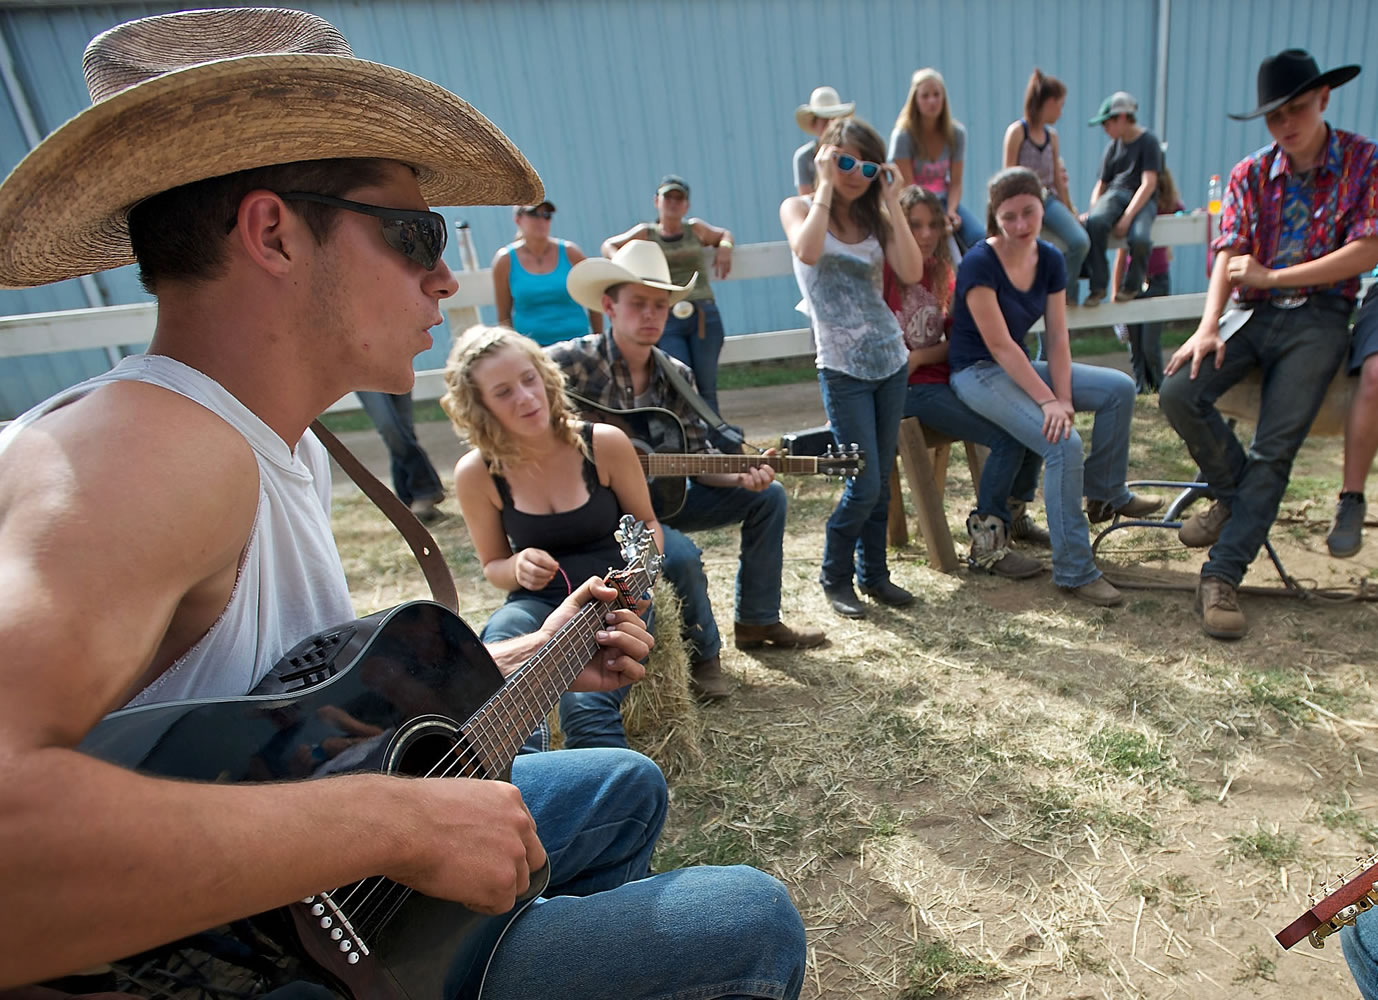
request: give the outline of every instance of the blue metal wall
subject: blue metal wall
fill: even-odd
[[[946,75],[954,112],[968,127],[966,202],[981,213],[984,181],[999,165],[1002,130],[1021,113],[1023,88],[1034,63],[1067,82],[1070,94],[1060,134],[1076,201],[1084,208],[1105,139],[1084,124],[1106,93],[1127,88],[1140,99],[1140,120],[1152,127],[1156,118],[1157,42],[1162,4],[1170,3],[1165,140],[1169,162],[1189,207],[1201,203],[1208,174],[1221,172],[1267,139],[1262,123],[1232,123],[1224,112],[1252,107],[1258,59],[1292,44],[1310,48],[1324,67],[1362,59],[1378,37],[1378,7],[1369,0],[1322,0],[1301,6],[1288,0],[1147,0],[1143,2],[984,0],[872,0],[851,7],[832,0],[394,0],[371,3],[324,2],[303,4],[340,26],[360,56],[404,67],[460,93],[496,122],[535,164],[559,210],[554,231],[595,254],[602,238],[650,215],[655,180],[665,172],[681,172],[693,186],[692,212],[732,229],[740,242],[778,240],[778,202],[791,192],[790,154],[804,139],[791,113],[819,83],[831,83],[887,136],[916,67],[935,64]],[[0,9],[0,29],[45,134],[88,103],[80,73],[80,55],[89,37],[119,21],[173,5],[123,4]],[[106,365],[101,351],[0,362],[0,416],[10,415],[46,394]],[[729,334],[799,326],[792,279],[721,285],[719,296]],[[1378,136],[1377,64],[1334,96],[1328,118],[1343,127]],[[445,210],[470,222],[483,265],[512,232],[509,210],[491,207]],[[85,306],[76,282],[30,291],[0,293],[0,314]],[[26,148],[12,108],[0,92],[0,167],[9,170]],[[1180,291],[1203,288],[1204,254],[1192,248],[1180,252],[1173,279]],[[111,304],[146,298],[128,270],[97,277]],[[433,368],[443,361],[445,338],[417,364]]]

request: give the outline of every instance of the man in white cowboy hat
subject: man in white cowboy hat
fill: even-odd
[[[834,120],[851,116],[855,110],[855,102],[842,102],[835,88],[824,85],[814,89],[807,104],[799,105],[795,112],[796,123],[813,138],[798,148],[793,155],[793,176],[798,195],[805,196],[813,194],[816,178],[814,161],[819,137]]]
[[[1349,346],[1348,325],[1363,274],[1378,264],[1378,146],[1361,136],[1330,127],[1323,116],[1333,89],[1358,75],[1358,65],[1321,72],[1314,58],[1301,49],[1290,49],[1264,60],[1258,72],[1258,107],[1230,117],[1242,120],[1264,116],[1273,142],[1234,166],[1228,182],[1204,313],[1196,332],[1170,357],[1159,406],[1189,448],[1211,490],[1214,503],[1185,522],[1178,533],[1184,545],[1210,548],[1197,590],[1196,608],[1208,636],[1227,639],[1241,637],[1248,627],[1236,595],[1242,578],[1266,539],[1289,479],[1292,465]],[[1258,425],[1247,453],[1214,405],[1223,392],[1257,368],[1263,372],[1263,391]]]
[[[0,629],[0,874],[7,900],[0,912],[0,990],[64,976],[376,874],[491,914],[506,912],[548,861],[552,888],[513,920],[487,967],[483,997],[797,995],[804,968],[803,926],[782,884],[749,868],[700,868],[645,878],[667,804],[663,777],[646,758],[617,749],[519,757],[507,782],[343,774],[324,780],[253,784],[174,782],[105,764],[74,749],[108,711],[181,699],[244,696],[298,640],[355,617],[329,526],[329,466],[307,423],[333,400],[354,389],[405,392],[456,281],[442,259],[446,224],[427,204],[532,204],[543,196],[538,176],[499,130],[454,94],[406,72],[355,58],[338,30],[309,12],[244,9],[174,13],[125,23],[94,39],[83,61],[94,104],[46,138],[0,186],[0,284],[27,287],[136,261],[160,308],[150,350],[22,415],[0,437],[0,572],[8,604]],[[638,676],[651,640],[630,612],[610,614],[580,683],[610,689]],[[320,904],[319,948],[379,981],[388,942],[342,920]],[[511,673],[591,596],[610,601],[615,591],[590,580],[534,635],[490,650],[503,673]],[[301,933],[318,918],[298,905]],[[355,987],[356,997],[384,995],[380,987]],[[451,956],[435,954],[439,982]]]
[[[736,582],[734,640],[739,649],[755,648],[768,644],[784,648],[816,647],[826,639],[821,629],[786,626],[779,617],[787,495],[768,464],[743,473],[701,475],[690,481],[682,511],[662,521],[666,542],[664,574],[681,596],[686,639],[691,647],[691,680],[696,694],[705,701],[727,697],[732,689],[720,666],[720,636],[708,596],[700,549],[683,532],[740,524],[742,543]],[[672,367],[692,390],[694,377],[688,367],[656,348],[672,305],[690,293],[696,274],[682,286],[673,285],[663,251],[654,243],[637,239],[624,245],[611,259],[588,259],[573,267],[566,282],[572,299],[589,309],[606,312],[611,324],[605,332],[551,346],[547,351],[566,372],[572,393],[619,411],[648,405],[671,410],[684,426],[688,453],[714,453],[706,423],[664,372]],[[594,703],[609,696],[593,694],[583,699]]]

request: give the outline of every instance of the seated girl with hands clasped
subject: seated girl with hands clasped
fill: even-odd
[[[509,596],[486,624],[480,636],[486,643],[535,632],[557,605],[590,576],[601,577],[624,562],[614,535],[621,515],[628,513],[652,530],[659,551],[665,544],[636,451],[623,431],[609,424],[591,424],[576,420],[564,394],[564,375],[534,341],[507,328],[478,326],[470,327],[453,345],[444,373],[446,392],[440,403],[459,431],[467,435],[473,447],[455,465],[455,485],[463,516],[486,579]],[[626,688],[608,692],[571,692],[561,696],[560,717],[566,747],[627,746],[619,708]],[[548,749],[544,728],[523,749]]]
[[[949,362],[952,368],[951,384],[958,398],[1044,458],[1046,469],[1044,493],[1051,538],[1054,583],[1078,597],[1106,607],[1122,603],[1122,595],[1103,577],[1091,553],[1087,516],[1095,523],[1119,515],[1138,518],[1159,508],[1161,498],[1132,495],[1126,485],[1129,437],[1135,397],[1134,380],[1113,369],[1071,363],[1065,299],[1066,269],[1061,252],[1037,237],[1043,224],[1043,187],[1037,176],[1024,166],[1003,170],[990,181],[986,238],[964,257],[958,270]],[[1045,319],[1044,348],[1048,361],[1031,362],[1023,341],[1039,318]],[[1090,453],[1083,459],[1081,439],[1072,422],[1077,410],[1095,413]],[[1089,498],[1087,515],[1080,508],[1083,495]]]

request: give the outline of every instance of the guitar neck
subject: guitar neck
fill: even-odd
[[[644,472],[650,477],[673,476],[693,476],[709,474],[735,474],[769,464],[777,473],[795,475],[810,475],[819,473],[819,461],[816,457],[727,455],[717,454],[670,454],[641,452],[639,458]]]
[[[605,614],[622,603],[592,601],[582,607],[552,638],[512,675],[474,715],[465,726],[472,747],[484,757],[491,771],[502,771],[516,754],[526,739],[546,717],[598,650],[597,633],[605,627]],[[645,568],[626,571],[622,589],[626,593],[639,595],[649,590],[654,578]]]

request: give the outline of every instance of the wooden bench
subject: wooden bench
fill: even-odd
[[[954,439],[932,428],[926,428],[916,417],[906,417],[900,423],[897,457],[890,476],[889,543],[896,546],[906,545],[909,537],[899,475],[899,464],[901,460],[914,505],[919,530],[927,549],[930,565],[942,572],[952,572],[960,564],[945,513],[944,496],[948,464]],[[970,441],[964,444],[973,486],[978,483],[989,449]]]

